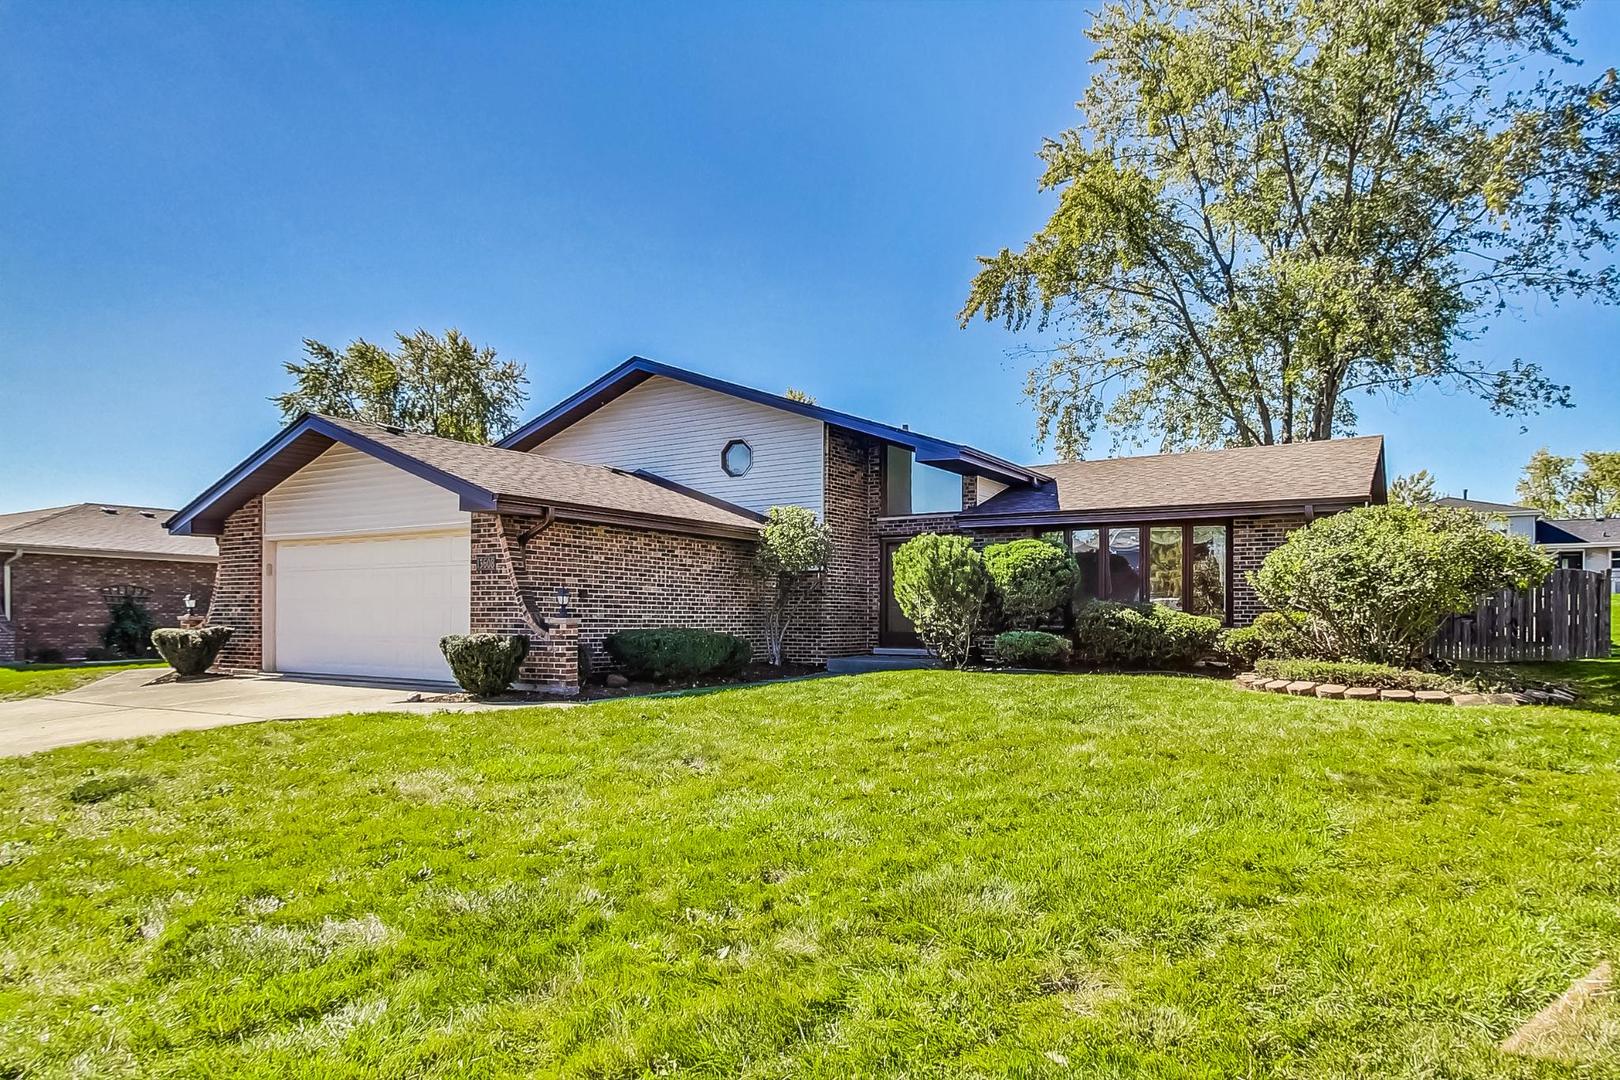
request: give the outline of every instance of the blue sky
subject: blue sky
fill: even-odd
[[[533,412],[635,352],[770,389],[804,387],[825,404],[968,442],[1021,461],[1039,460],[1013,337],[998,327],[955,325],[976,255],[1024,242],[1051,209],[1034,188],[1039,140],[1070,125],[1087,75],[1083,6],[954,3],[649,7],[641,5],[120,5],[0,5],[0,512],[87,499],[178,507],[275,432],[279,418],[266,398],[287,385],[280,362],[298,357],[300,340],[384,339],[393,329],[456,327],[529,365]],[[1538,359],[1573,385],[1579,407],[1518,425],[1467,399],[1433,393],[1393,406],[1368,402],[1359,430],[1387,434],[1392,470],[1430,467],[1447,490],[1503,499],[1532,449],[1620,448],[1619,312],[1568,305],[1528,309],[1481,344],[1492,357]],[[1576,19],[1583,54],[1606,67],[1601,44],[1620,33],[1620,9],[1596,7]]]

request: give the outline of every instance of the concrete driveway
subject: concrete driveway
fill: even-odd
[[[181,683],[155,683],[166,672],[157,668],[123,672],[59,695],[0,703],[0,756],[16,756],[60,746],[270,720],[302,719],[356,712],[398,712],[473,711],[533,707],[535,703],[409,702],[412,695],[445,693],[444,689],[401,684],[393,686],[274,676],[240,676]],[[571,703],[561,701],[549,704],[558,708]]]

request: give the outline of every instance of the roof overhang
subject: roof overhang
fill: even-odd
[[[919,462],[957,473],[982,475],[1006,484],[1031,484],[1044,479],[1042,474],[969,447],[884,424],[638,357],[633,357],[527,423],[496,444],[499,448],[528,451],[654,376],[663,377],[816,420],[911,449]]]
[[[167,521],[164,526],[174,535],[221,535],[226,517],[256,496],[264,494],[336,444],[342,443],[457,494],[463,511],[490,511],[498,508],[495,494],[316,415],[305,414],[297,419]]]
[[[1082,525],[1129,524],[1141,522],[1199,520],[1221,520],[1242,517],[1298,515],[1308,519],[1370,504],[1370,500],[1325,499],[1306,502],[1294,500],[1274,502],[1226,503],[1153,507],[1127,507],[1080,510],[1061,510],[982,515],[964,514],[958,519],[959,528],[982,529],[1029,526],[1046,527]]]

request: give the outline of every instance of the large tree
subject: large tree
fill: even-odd
[[[1620,513],[1620,452],[1586,451],[1579,458],[1552,454],[1544,446],[1533,454],[1523,469],[1517,485],[1517,495],[1522,503],[1536,508],[1549,517],[1579,516],[1602,517]]]
[[[289,420],[306,411],[396,426],[416,432],[478,443],[489,443],[508,433],[516,424],[519,410],[527,399],[525,370],[518,362],[500,359],[492,348],[476,346],[456,329],[449,329],[441,337],[420,328],[412,334],[396,333],[395,352],[358,338],[340,352],[314,339],[304,340],[305,362],[284,364],[297,383],[294,389],[271,399]]]
[[[983,258],[962,315],[1053,332],[1028,380],[1042,442],[1053,436],[1065,457],[1081,454],[1101,422],[1124,442],[1153,434],[1164,447],[1277,443],[1327,438],[1353,429],[1358,394],[1405,395],[1432,384],[1478,395],[1498,414],[1521,415],[1569,402],[1569,393],[1533,360],[1492,366],[1469,344],[1495,314],[1528,297],[1620,297],[1607,256],[1620,197],[1620,95],[1614,71],[1576,82],[1561,0],[1118,0],[1104,4],[1087,33],[1098,47],[1078,126],[1043,145],[1041,188],[1059,193],[1051,219],[1023,249]]]

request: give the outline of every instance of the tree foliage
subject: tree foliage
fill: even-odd
[[[1569,402],[1569,392],[1532,361],[1492,366],[1467,346],[1494,316],[1524,297],[1617,299],[1617,276],[1602,258],[1616,234],[1611,220],[1620,204],[1620,95],[1613,69],[1590,81],[1573,82],[1563,0],[1116,0],[1102,5],[1088,33],[1097,48],[1079,125],[1043,145],[1041,189],[1057,192],[1057,209],[1025,248],[984,258],[961,315],[1057,333],[1027,380],[1042,442],[1052,436],[1064,457],[1082,453],[1100,422],[1129,439],[1156,432],[1165,447],[1267,444],[1327,438],[1354,428],[1359,394],[1405,395],[1433,385],[1478,395],[1495,412],[1516,417]]]
[[[1434,635],[1447,615],[1473,610],[1481,595],[1507,588],[1521,588],[1542,581],[1553,569],[1552,561],[1523,539],[1494,531],[1482,516],[1459,508],[1387,506],[1364,507],[1322,518],[1290,534],[1286,541],[1268,555],[1251,581],[1262,601],[1275,610],[1304,613],[1302,630],[1322,657],[1409,666],[1421,662]]]
[[[967,536],[924,534],[912,538],[895,550],[892,558],[893,584],[896,601],[925,644],[946,661],[962,668],[967,662],[991,583],[980,556]]]
[[[812,395],[805,391],[792,387],[788,387],[784,392],[783,397],[791,401],[812,405],[817,404],[817,399]]]
[[[340,352],[311,338],[304,341],[305,362],[289,362],[283,365],[296,382],[295,389],[271,398],[287,421],[307,412],[358,419],[466,442],[489,443],[508,433],[517,424],[518,412],[527,399],[525,370],[519,362],[499,359],[493,348],[476,346],[456,329],[449,329],[440,337],[420,328],[412,334],[396,333],[395,351],[358,338]]]
[[[982,556],[985,568],[990,577],[1001,615],[1010,628],[1024,629],[1033,627],[1069,600],[1078,569],[1074,558],[1066,548],[1043,539],[1020,539],[985,547]]]
[[[767,610],[767,649],[770,663],[780,665],[783,661],[784,642],[795,608],[821,588],[823,570],[831,549],[830,534],[812,511],[802,506],[775,506],[769,508],[754,560],[755,572],[771,589]]]
[[[1397,476],[1389,484],[1388,496],[1390,502],[1411,506],[1417,506],[1433,503],[1436,499],[1435,481],[1427,469],[1421,469],[1416,472]]]
[[[1571,456],[1554,455],[1544,447],[1534,453],[1523,469],[1516,490],[1521,502],[1553,518],[1575,516],[1604,517],[1620,512],[1620,452],[1586,451],[1578,460]]]

